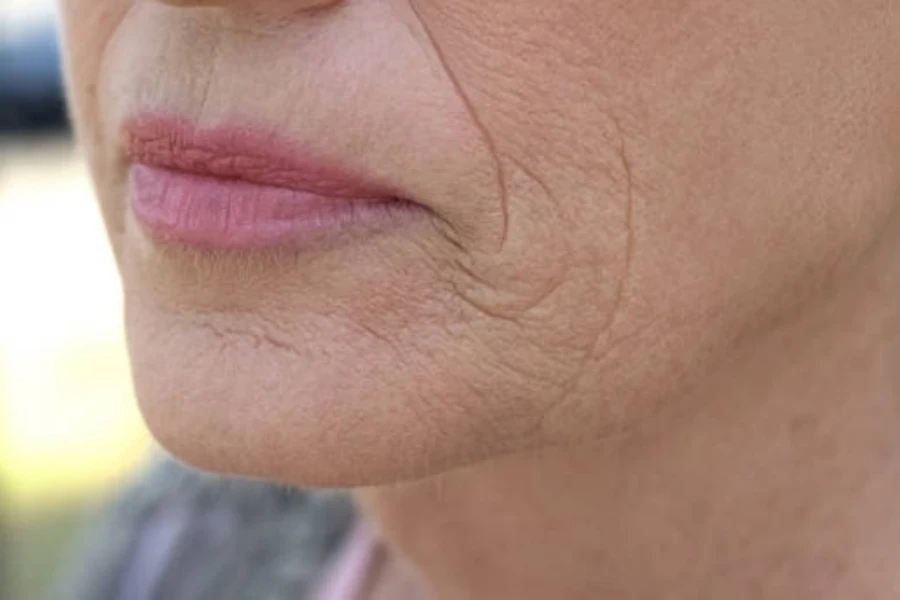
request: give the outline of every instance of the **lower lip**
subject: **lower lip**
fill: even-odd
[[[336,198],[290,189],[260,185],[239,180],[210,177],[137,164],[130,169],[130,201],[133,214],[144,230],[155,240],[203,249],[258,249],[282,246],[297,246],[327,240],[351,231],[369,231],[391,229],[424,215],[425,209],[411,202],[392,198]]]

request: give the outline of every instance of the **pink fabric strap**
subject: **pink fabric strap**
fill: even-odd
[[[365,591],[384,551],[383,547],[372,528],[363,522],[359,522],[350,533],[327,571],[323,582],[314,600],[363,600],[362,595]]]

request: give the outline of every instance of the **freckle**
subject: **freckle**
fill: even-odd
[[[813,432],[816,425],[816,421],[813,417],[807,416],[802,416],[798,417],[795,417],[791,419],[788,425],[789,430],[792,435],[807,435]]]

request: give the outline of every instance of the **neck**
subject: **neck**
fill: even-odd
[[[400,555],[404,556],[436,598],[733,598],[815,599],[844,598],[895,598],[900,587],[900,519],[896,518],[900,484],[898,309],[900,303],[899,251],[877,251],[831,295],[745,349],[678,404],[691,407],[677,416],[659,417],[651,429],[587,447],[512,456],[424,481],[360,492],[359,499]]]

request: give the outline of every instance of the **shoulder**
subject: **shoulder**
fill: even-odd
[[[99,515],[99,519],[89,529],[79,557],[64,585],[63,596],[75,600],[118,600],[123,598],[146,600],[192,600],[230,598],[301,599],[317,581],[324,565],[354,520],[352,501],[347,494],[332,492],[311,492],[265,483],[204,474],[184,466],[166,457],[153,464],[138,480]]]

